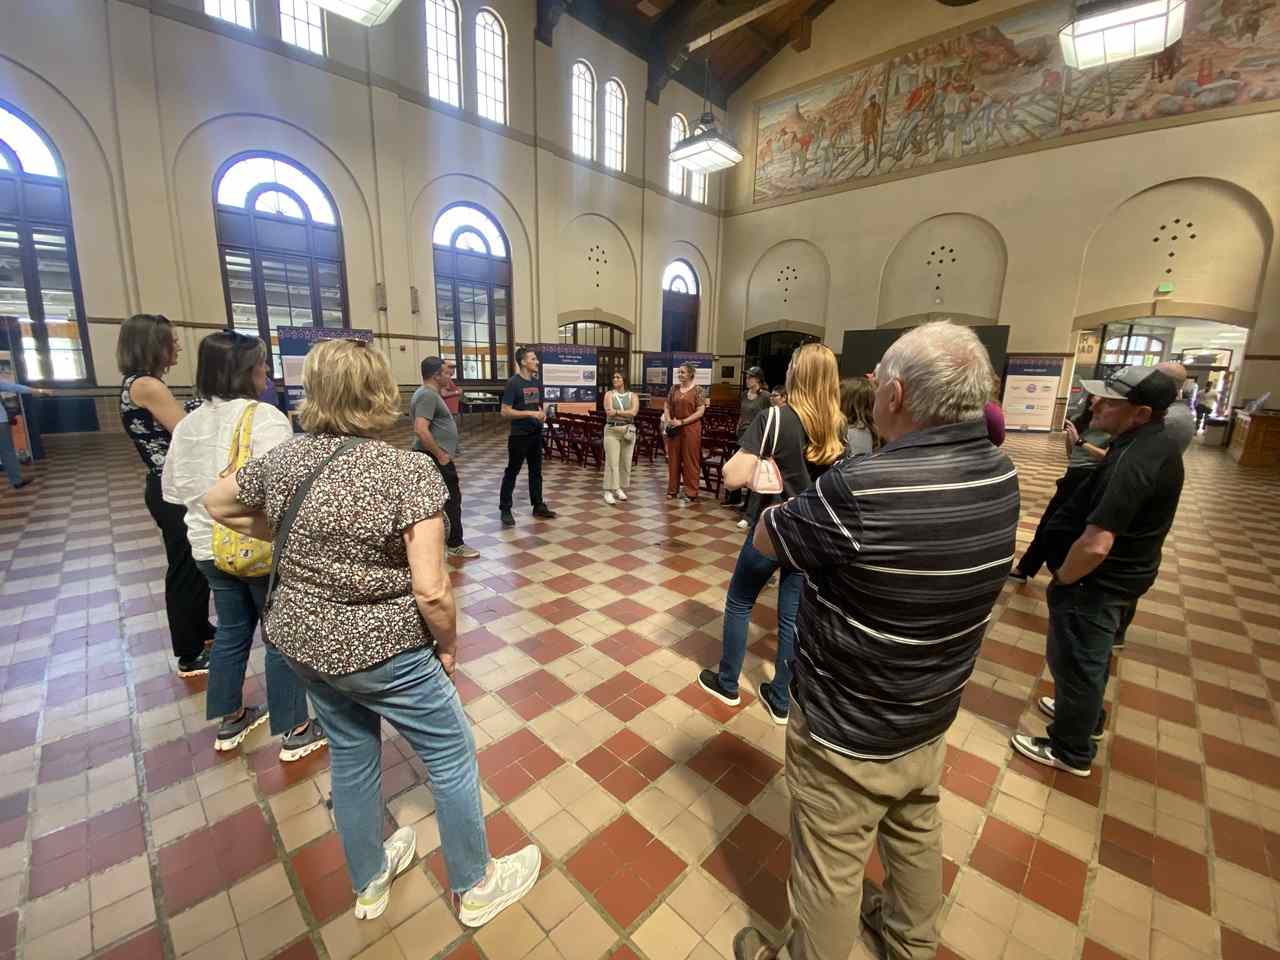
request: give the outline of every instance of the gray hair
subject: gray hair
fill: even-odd
[[[943,425],[982,418],[984,405],[991,399],[995,378],[988,352],[971,329],[946,321],[935,321],[914,328],[892,344],[881,358],[877,375],[880,380],[896,379],[902,383],[906,408],[913,421],[923,426]]]

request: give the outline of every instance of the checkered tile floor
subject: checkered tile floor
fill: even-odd
[[[535,523],[518,488],[518,528],[501,530],[494,505],[505,445],[491,434],[467,436],[462,468],[468,540],[484,557],[454,568],[462,637],[458,684],[476,729],[491,846],[499,854],[533,839],[549,865],[530,897],[473,936],[462,933],[444,897],[437,827],[421,764],[397,737],[383,743],[383,784],[388,822],[415,827],[421,861],[397,882],[390,910],[376,922],[355,922],[342,854],[327,807],[327,753],[283,766],[261,727],[236,755],[214,754],[201,683],[174,678],[162,612],[163,551],[142,501],[141,466],[120,435],[50,439],[50,457],[26,491],[0,495],[0,960],[318,959],[713,960],[731,957],[731,936],[748,921],[772,932],[786,919],[788,801],[782,771],[784,736],[749,695],[737,710],[712,701],[693,683],[698,668],[718,659],[721,603],[741,538],[730,513],[710,502],[680,510],[662,498],[664,464],[639,467],[629,504],[609,508],[599,500],[599,472],[554,462],[546,466],[547,494],[560,519]],[[1043,667],[1043,582],[1007,589],[959,718],[950,732],[943,798],[946,905],[942,958],[1232,960],[1280,957],[1280,592],[1280,474],[1239,469],[1222,451],[1196,448],[1188,454],[1188,485],[1158,585],[1143,602],[1110,692],[1110,728],[1092,779],[1059,776],[1009,755],[1010,729],[1043,729],[1031,701],[1049,686]],[[1043,437],[1011,437],[1008,448],[1022,471],[1025,541],[1063,466],[1059,445]],[[775,635],[774,592],[756,608],[747,680],[763,680]],[[246,688],[253,703],[263,697],[259,650]]]

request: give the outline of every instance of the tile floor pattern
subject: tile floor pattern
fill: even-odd
[[[545,473],[558,521],[534,523],[522,503],[516,530],[502,531],[493,508],[505,444],[495,434],[468,437],[462,466],[469,542],[485,556],[454,570],[462,638],[458,684],[476,728],[491,846],[499,854],[531,839],[545,852],[546,871],[528,899],[473,936],[461,931],[444,896],[437,827],[421,764],[395,736],[383,743],[387,824],[414,825],[421,861],[397,882],[390,910],[376,922],[356,922],[341,850],[325,805],[327,754],[282,766],[262,729],[236,755],[214,755],[201,683],[173,676],[162,610],[163,552],[142,500],[141,465],[122,437],[50,438],[51,457],[28,492],[0,495],[0,958],[28,960],[237,960],[416,960],[436,956],[459,960],[712,960],[729,957],[732,934],[748,921],[772,930],[785,921],[788,801],[782,771],[784,737],[749,695],[739,710],[712,701],[692,683],[698,667],[716,661],[723,594],[742,536],[727,511],[709,502],[681,511],[662,499],[663,464],[640,467],[630,504],[610,509],[598,499],[599,472],[552,462]],[[1049,686],[1043,667],[1043,582],[1007,590],[949,742],[943,797],[945,864],[944,958],[1234,960],[1280,957],[1280,592],[1280,476],[1240,469],[1219,450],[1195,449],[1188,456],[1189,482],[1158,586],[1144,600],[1111,690],[1110,727],[1094,778],[1081,781],[1010,757],[1010,729],[1043,729],[1032,700]],[[1041,437],[1011,437],[1008,448],[1021,469],[1026,539],[1062,467],[1058,444]],[[755,614],[748,678],[762,679],[776,621],[767,592]],[[246,688],[252,701],[262,698],[260,650]]]

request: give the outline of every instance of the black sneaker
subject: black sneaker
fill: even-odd
[[[266,707],[261,705],[247,707],[239,719],[234,721],[223,721],[218,728],[214,745],[216,750],[220,752],[232,750],[239,746],[252,730],[267,720],[269,715]]]
[[[1127,641],[1126,637],[1122,636],[1117,638],[1113,641],[1112,650],[1113,653],[1121,652],[1125,649]]]
[[[761,682],[757,689],[759,700],[775,725],[788,725],[788,710],[778,711],[773,704],[772,697],[772,685],[767,682]]]
[[[545,519],[553,519],[557,517],[557,513],[551,509],[545,503],[532,508],[532,516]]]
[[[1049,737],[1034,737],[1023,734],[1015,734],[1010,741],[1013,748],[1026,758],[1040,764],[1064,771],[1081,778],[1088,778],[1091,774],[1091,768],[1074,766],[1063,761],[1054,755]]]
[[[30,485],[32,481],[28,479],[22,479],[11,485],[13,490],[18,490]]]
[[[1037,699],[1037,707],[1047,716],[1051,718],[1055,717],[1055,698],[1044,696]],[[1100,741],[1104,737],[1107,714],[1105,707],[1091,736],[1094,741]]]
[[[1024,584],[1030,579],[1028,575],[1019,570],[1015,567],[1009,572],[1008,577],[1009,580],[1019,583]]]
[[[279,758],[283,762],[293,762],[327,745],[328,741],[318,721],[313,718],[308,724],[305,730],[299,733],[290,733],[283,738]]]
[[[739,694],[730,694],[721,686],[716,670],[704,669],[699,673],[698,683],[706,691],[728,705],[737,707],[742,702]]]
[[[516,524],[515,518],[510,510],[502,510],[500,512],[501,522],[503,527],[514,527]]]
[[[210,654],[208,648],[202,650],[196,656],[188,659],[179,659],[177,666],[177,672],[179,677],[189,678],[208,674]]]

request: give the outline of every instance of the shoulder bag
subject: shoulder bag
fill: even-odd
[[[215,522],[212,527],[212,552],[215,565],[220,571],[242,579],[261,577],[269,573],[272,565],[272,546],[270,542],[244,535]],[[252,458],[251,441],[253,421],[258,401],[248,403],[237,421],[232,439],[228,463],[218,476],[224,478],[234,473]]]
[[[624,430],[624,438],[629,441],[636,439],[636,428],[633,422],[625,425]],[[625,407],[621,404],[619,395],[616,392],[611,395],[618,412],[625,412]]]
[[[266,616],[271,606],[278,577],[279,562],[287,547],[290,531],[302,504],[314,483],[328,466],[336,459],[349,453],[357,446],[367,441],[366,438],[348,437],[303,480],[295,491],[277,526],[271,562],[270,574],[264,606],[260,620],[265,628]]]
[[[780,421],[779,408],[770,407],[762,434],[760,452],[754,469],[747,485],[749,489],[755,493],[769,495],[782,494],[784,487],[780,471],[774,458],[776,451]],[[765,453],[766,444],[769,451],[767,457]],[[770,442],[770,432],[772,428],[772,442]]]

